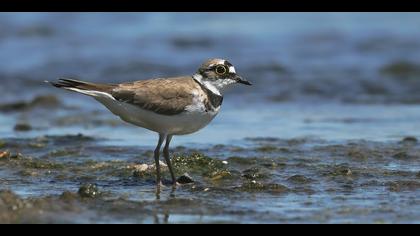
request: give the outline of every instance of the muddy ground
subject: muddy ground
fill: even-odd
[[[163,168],[166,186],[158,197],[155,191],[154,170],[152,151],[148,149],[102,145],[100,140],[82,135],[69,136],[44,136],[31,139],[5,139],[1,141],[0,164],[0,222],[7,223],[100,223],[104,222],[155,223],[212,223],[216,222],[255,223],[296,223],[301,222],[324,223],[409,223],[418,222],[420,181],[419,162],[420,146],[416,138],[408,137],[396,143],[357,141],[335,144],[318,139],[301,139],[251,138],[244,140],[250,148],[219,144],[202,149],[190,149],[180,146],[174,148],[173,160],[177,176],[189,175],[195,182],[180,185],[174,190],[170,187],[168,169]]]

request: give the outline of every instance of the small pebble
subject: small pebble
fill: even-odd
[[[10,156],[10,152],[6,151],[2,151],[4,152],[0,152],[0,159],[7,158],[11,157]]]
[[[16,124],[14,128],[15,131],[28,131],[32,130],[32,128],[29,124],[23,123],[19,123],[21,124]]]
[[[407,159],[411,158],[410,157],[407,152],[403,151],[401,152],[399,152],[393,155],[393,158],[398,159],[403,159],[401,160]]]
[[[11,154],[10,157],[10,158],[15,159],[20,159],[24,158],[24,155],[21,153],[13,153],[15,154]]]
[[[190,177],[188,173],[186,173],[184,174],[177,179],[177,182],[181,184],[185,184],[192,183],[195,181],[191,178],[193,177]]]
[[[409,136],[410,137],[405,137],[403,140],[404,143],[417,143],[418,142],[417,138]]]

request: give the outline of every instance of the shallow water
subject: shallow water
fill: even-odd
[[[351,141],[335,144],[322,139],[307,138],[303,139],[252,138],[241,141],[244,147],[227,145],[211,145],[207,148],[190,149],[180,146],[174,148],[174,163],[178,176],[187,171],[196,182],[179,186],[175,191],[170,187],[163,188],[160,198],[156,200],[151,148],[140,148],[136,146],[112,146],[101,144],[100,140],[83,136],[50,136],[34,139],[6,139],[4,146],[11,152],[10,156],[1,160],[0,174],[3,189],[11,189],[22,198],[10,197],[7,192],[0,192],[0,202],[13,202],[3,206],[2,222],[111,222],[152,223],[160,216],[165,223],[165,214],[169,216],[166,223],[184,223],[188,222],[209,223],[213,222],[258,223],[301,222],[324,223],[418,223],[419,191],[420,187],[418,158],[420,147],[416,141],[391,142]],[[99,193],[92,195],[80,193],[80,188],[88,183],[96,185]],[[152,165],[147,171],[140,168],[143,163]],[[168,171],[164,168],[165,182],[169,181]],[[16,157],[17,151],[25,154]],[[48,214],[38,214],[40,209]]]
[[[116,223],[413,223],[419,223],[420,165],[420,147],[416,137],[420,137],[420,99],[419,30],[420,14],[315,13],[177,14],[27,14],[1,13],[0,18],[0,70],[2,101],[0,105],[0,222],[9,223],[29,222]],[[188,173],[196,182],[176,188],[166,187],[156,200],[152,152],[157,138],[155,133],[123,123],[90,98],[52,88],[42,82],[63,75],[72,75],[86,80],[102,82],[126,81],[159,76],[192,74],[201,61],[209,57],[229,58],[240,74],[253,82],[255,86],[233,88],[227,92],[221,112],[209,126],[193,135],[174,137],[172,150],[178,176]],[[170,176],[164,171],[166,182]]]

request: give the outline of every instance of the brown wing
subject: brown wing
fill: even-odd
[[[112,90],[111,95],[116,99],[122,102],[125,102],[156,113],[166,115],[175,115],[184,111],[186,107],[192,103],[193,99],[193,95],[191,91],[197,89],[197,83],[190,77],[177,77],[179,78],[163,79],[158,79],[139,81],[121,84]]]

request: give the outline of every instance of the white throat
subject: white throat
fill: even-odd
[[[222,96],[220,90],[223,89],[222,85],[219,86],[214,84],[214,82],[212,83],[211,81],[205,80],[203,79],[202,75],[198,74],[194,74],[192,77],[196,80],[201,84],[211,91],[215,94]]]

